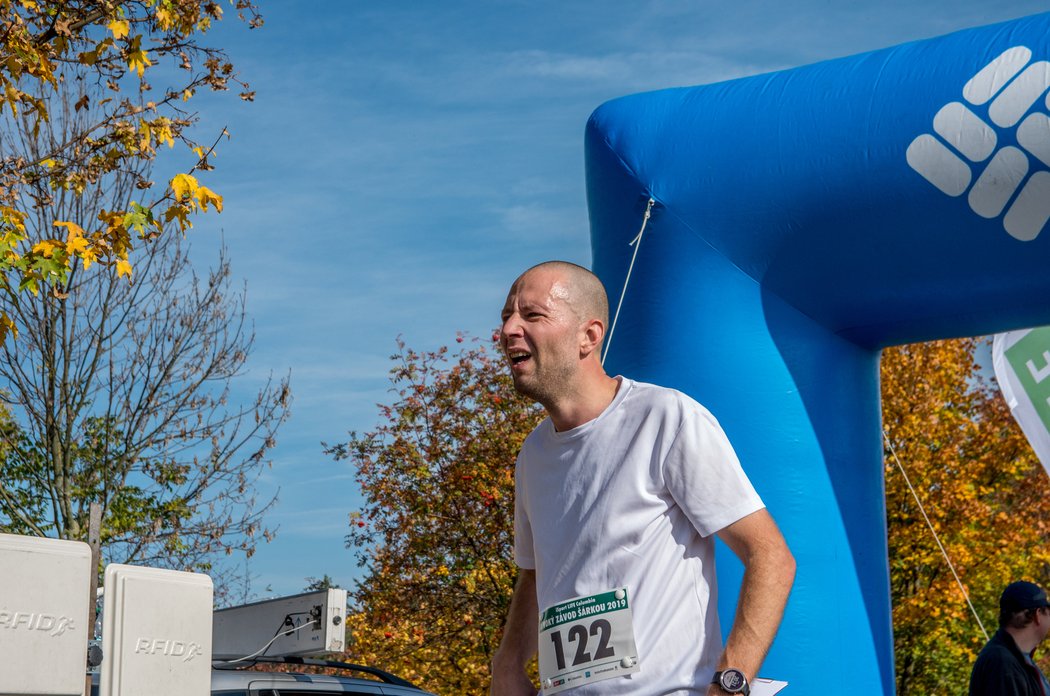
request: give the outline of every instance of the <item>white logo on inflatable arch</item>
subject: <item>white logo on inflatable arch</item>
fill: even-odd
[[[1050,146],[1050,115],[1039,109],[1029,112],[1050,88],[1050,61],[1031,62],[1032,51],[1022,45],[1005,51],[972,77],[962,89],[965,102],[952,102],[940,109],[933,119],[934,134],[921,134],[909,145],[906,156],[910,166],[945,194],[956,198],[968,192],[967,199],[972,210],[982,217],[993,219],[1002,215],[1004,230],[1021,242],[1036,239],[1050,218]],[[1012,128],[1017,146],[1010,144],[998,147],[1003,136],[1008,136]],[[1050,109],[1049,94],[1042,105]]]

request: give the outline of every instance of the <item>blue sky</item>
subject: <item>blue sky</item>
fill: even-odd
[[[213,32],[257,95],[250,105],[229,94],[194,99],[201,111],[200,139],[208,141],[226,125],[232,134],[203,182],[226,197],[223,215],[198,218],[190,237],[200,266],[214,258],[221,237],[230,249],[234,275],[248,283],[248,311],[255,322],[258,343],[240,387],[247,392],[271,373],[291,373],[294,402],[261,485],[264,494],[280,489],[280,500],[267,522],[280,528],[276,541],[262,546],[250,564],[253,597],[300,592],[309,576],[330,575],[345,588],[360,576],[353,553],[344,547],[348,513],[361,505],[350,462],[333,462],[319,443],[344,441],[349,430],[366,431],[378,424],[376,403],[389,401],[388,368],[398,335],[417,350],[453,343],[458,330],[485,337],[496,325],[507,287],[523,268],[554,257],[589,265],[590,254],[583,172],[583,129],[588,115],[603,101],[634,92],[707,83],[778,70],[1048,10],[1037,0],[807,1],[793,2],[652,0],[648,2],[546,0],[334,2],[261,0],[266,26],[250,32],[230,16]]]

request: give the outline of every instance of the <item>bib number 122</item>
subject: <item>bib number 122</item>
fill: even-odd
[[[640,670],[633,629],[632,613],[628,603],[627,587],[620,587],[595,594],[575,598],[550,606],[539,614],[539,668],[543,696],[550,696],[585,684],[627,675]]]
[[[612,626],[608,620],[599,618],[590,623],[588,628],[581,624],[574,624],[569,628],[567,639],[570,644],[575,643],[575,651],[571,664],[575,666],[597,660],[615,657],[615,649],[609,645],[612,631]],[[565,647],[561,630],[554,630],[549,635],[554,648],[558,671],[566,669]],[[590,636],[598,639],[596,650],[593,655],[587,650]]]

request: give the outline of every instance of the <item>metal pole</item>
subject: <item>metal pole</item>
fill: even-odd
[[[87,542],[91,550],[91,570],[89,578],[89,597],[86,629],[89,641],[94,638],[94,629],[97,616],[97,605],[98,571],[100,564],[100,555],[102,508],[98,503],[91,503],[89,507],[89,522]],[[85,696],[90,696],[92,683],[91,673],[87,673],[85,683]]]

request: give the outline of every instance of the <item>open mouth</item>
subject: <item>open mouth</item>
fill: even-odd
[[[525,362],[531,358],[531,354],[523,351],[512,351],[507,354],[513,366],[514,365],[519,365]]]

